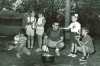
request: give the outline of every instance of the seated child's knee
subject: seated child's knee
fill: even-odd
[[[76,51],[83,52],[83,49],[82,48],[77,46],[76,48],[78,50]]]
[[[28,53],[27,51],[27,55],[31,55],[31,54],[30,50]]]

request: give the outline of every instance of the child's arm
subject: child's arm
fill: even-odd
[[[43,26],[44,26],[46,22],[45,18],[41,21],[43,22],[42,25]]]
[[[32,25],[31,24],[32,29],[36,29],[36,19],[35,17]]]
[[[83,42],[79,40],[78,41],[79,45],[82,46],[88,43],[88,41],[84,42]]]
[[[43,44],[46,45],[47,45],[47,42],[48,36],[44,36],[44,39]]]
[[[57,41],[57,44],[61,43],[61,41],[62,43],[64,38],[62,37],[61,36],[59,41]]]
[[[73,23],[71,24],[67,27],[61,28],[59,29],[66,29],[67,30],[72,28],[73,27]]]

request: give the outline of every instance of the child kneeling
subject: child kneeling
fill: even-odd
[[[79,60],[82,61],[86,61],[86,60],[89,56],[90,54],[94,52],[94,46],[92,40],[92,39],[88,34],[88,30],[86,28],[82,28],[82,36],[81,40],[79,40],[81,39],[76,37],[76,39],[78,43],[79,44],[75,44],[75,46],[73,47],[75,47],[73,52],[75,53],[73,54],[76,54],[78,50],[79,51],[83,53],[83,57]]]

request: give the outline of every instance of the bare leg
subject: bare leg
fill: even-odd
[[[31,36],[31,48],[33,48],[34,42],[34,36]]]
[[[21,56],[23,53],[22,49],[24,48],[22,47],[18,47],[17,49],[17,53],[16,54],[17,58],[21,58]]]
[[[75,44],[73,42],[71,48],[71,53],[74,53],[75,48]]]
[[[86,56],[86,50],[85,46],[82,46],[83,52],[83,56]]]
[[[62,42],[56,45],[56,47],[55,52],[57,56],[60,56],[60,48],[61,50],[64,46],[64,43]]]
[[[36,50],[37,52],[41,51],[42,45],[42,36],[38,35],[38,45],[40,47]]]
[[[28,48],[30,48],[30,36],[28,36]]]
[[[77,49],[77,48],[76,44],[72,43],[71,52],[68,56],[74,57],[78,56],[76,55]]]
[[[42,46],[42,36],[38,36],[38,43],[40,50]]]
[[[55,51],[56,55],[59,56],[60,56],[59,48],[56,48]]]
[[[87,57],[87,51],[86,53],[87,48],[84,46],[82,46],[82,50],[83,56],[80,60],[81,61],[86,61]]]
[[[25,46],[23,49],[23,53],[28,54],[26,55],[31,55],[31,52],[29,50],[29,48],[28,50]]]
[[[78,50],[77,47],[78,47],[75,43],[74,46],[74,53],[76,54]]]

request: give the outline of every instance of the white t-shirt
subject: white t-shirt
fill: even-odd
[[[31,31],[32,29],[32,25],[26,25],[26,31],[29,31],[27,30]]]
[[[72,29],[71,30],[71,32],[80,33],[81,29],[81,24],[78,22],[72,22],[69,26],[68,28]]]
[[[30,22],[32,23],[32,28],[35,28],[36,18],[34,17],[27,17],[27,23],[31,23]]]
[[[27,38],[24,36],[16,35],[14,38],[15,44],[18,43],[26,43]]]
[[[37,23],[36,34],[39,35],[43,35],[44,31],[44,25],[41,25],[45,22],[42,21],[46,18],[42,17],[40,19],[39,17]]]
[[[40,18],[38,18],[37,24],[39,25],[43,24],[43,20],[46,18],[42,17]]]
[[[17,44],[18,44],[19,40],[20,40],[20,36],[18,35],[17,34],[14,38],[14,43]]]
[[[27,21],[28,23],[30,22],[34,23],[32,22],[36,22],[36,18],[34,17],[27,17]]]

